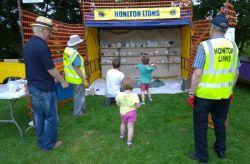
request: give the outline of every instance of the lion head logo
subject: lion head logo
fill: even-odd
[[[174,16],[174,14],[175,16],[177,12],[174,8],[173,10],[170,10],[170,15]]]
[[[100,11],[101,12],[98,12],[99,17],[104,17],[105,16],[104,12]]]

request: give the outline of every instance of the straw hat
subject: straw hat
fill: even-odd
[[[71,46],[69,47],[74,46],[83,42],[84,40],[79,37],[79,35],[71,35],[69,41],[67,42],[67,46]]]
[[[42,16],[40,16],[38,17],[37,18],[35,22],[30,25],[33,26],[40,26],[50,28],[54,27],[52,25],[52,20]]]

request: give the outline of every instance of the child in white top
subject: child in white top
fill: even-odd
[[[125,129],[126,131],[126,126],[127,124],[128,132],[127,145],[130,146],[132,146],[132,142],[134,131],[134,123],[135,123],[137,118],[137,114],[136,109],[138,109],[140,106],[140,102],[139,98],[137,94],[132,93],[132,89],[134,88],[134,80],[130,77],[124,77],[123,81],[122,79],[122,84],[124,91],[125,92],[120,92],[116,97],[116,102],[117,104],[120,108],[121,119],[120,132],[120,138],[123,139],[124,139]]]

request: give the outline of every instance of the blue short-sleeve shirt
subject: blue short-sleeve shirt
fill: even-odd
[[[33,36],[25,45],[23,50],[25,66],[26,68],[26,78],[28,81],[28,85],[32,85],[41,90],[45,92],[55,91],[55,86],[54,79],[48,72],[48,70],[52,69],[55,67],[51,56],[50,50],[45,41],[39,37],[37,36]]]
[[[81,65],[81,60],[79,56],[80,55],[77,55],[72,64],[74,67],[78,67],[76,66],[80,67]]]

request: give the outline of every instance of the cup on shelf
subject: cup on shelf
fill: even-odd
[[[117,47],[120,48],[121,48],[122,44],[121,42],[117,42]]]
[[[166,50],[162,53],[165,55],[168,55],[169,51],[168,53],[168,50]]]
[[[137,56],[137,53],[136,52],[132,52],[132,56]]]
[[[172,41],[170,41],[167,43],[171,46],[174,46],[175,44],[175,42],[171,40]]]
[[[137,42],[136,45],[136,47],[141,47],[141,43],[139,42]]]
[[[130,45],[132,48],[135,47],[135,43],[134,42],[130,42]]]
[[[151,47],[151,41],[149,40],[147,40],[147,47]]]
[[[178,57],[174,59],[175,63],[180,63],[180,58]]]
[[[174,49],[171,53],[171,55],[177,55],[179,53],[175,50]]]
[[[156,55],[160,55],[160,53],[157,49],[154,54]]]

